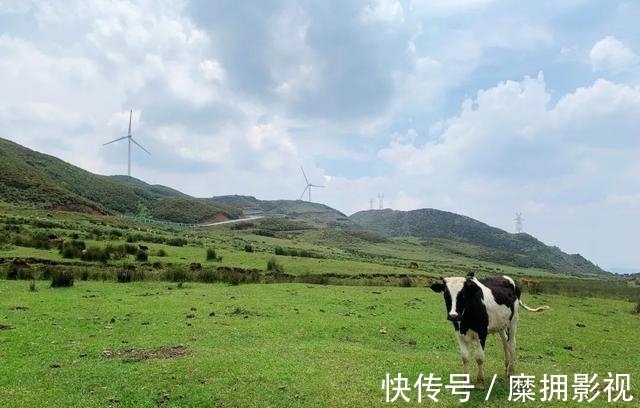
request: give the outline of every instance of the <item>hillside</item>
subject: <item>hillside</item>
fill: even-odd
[[[209,198],[211,202],[236,208],[242,210],[244,214],[249,214],[267,216],[282,216],[324,224],[332,225],[341,224],[349,224],[349,218],[344,214],[334,209],[323,204],[310,202],[301,200],[259,200],[252,196],[232,195],[220,196]]]
[[[242,213],[238,210],[188,196],[164,186],[151,186],[139,180],[125,176],[106,176],[96,175],[76,167],[57,158],[28,149],[5,139],[0,138],[0,195],[2,201],[14,204],[25,204],[49,210],[60,210],[109,214],[122,214],[132,216],[151,217],[169,221],[185,223],[198,223],[222,216],[226,218],[238,218]]]
[[[578,254],[570,255],[563,252],[558,248],[548,246],[527,233],[512,234],[465,216],[434,209],[424,209],[409,211],[387,210],[362,211],[351,215],[350,219],[364,228],[377,232],[387,237],[416,237],[428,240],[445,240],[469,244],[476,248],[468,254],[480,260],[520,267],[533,267],[568,274],[609,274]]]
[[[262,220],[234,225],[230,228],[250,234],[290,240],[299,239],[309,245],[322,245],[332,254],[337,249],[351,256],[403,263],[402,259],[419,260],[425,264],[457,265],[481,262],[487,267],[501,265],[519,268],[529,268],[561,274],[590,275],[607,273],[578,254],[570,255],[564,253],[558,248],[548,246],[528,234],[511,234],[465,216],[432,209],[410,211],[376,210],[359,212],[349,217],[339,211],[322,204],[298,200],[260,200],[250,196],[231,195],[208,198],[195,198],[165,186],[148,184],[140,180],[126,176],[103,176],[90,173],[54,157],[36,152],[0,138],[0,201],[19,206],[54,211],[58,210],[102,214],[115,214],[193,224],[237,218],[244,215],[262,216]]]

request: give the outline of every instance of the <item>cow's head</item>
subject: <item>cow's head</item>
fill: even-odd
[[[442,282],[433,283],[430,287],[434,292],[443,293],[447,314],[447,319],[453,322],[458,322],[463,314],[469,299],[479,291],[481,290],[474,281],[473,275],[466,277],[449,277],[443,278]]]

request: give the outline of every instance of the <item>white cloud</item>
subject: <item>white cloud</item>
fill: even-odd
[[[366,22],[400,23],[404,21],[404,10],[401,3],[397,0],[374,0],[373,2],[365,6],[361,15],[362,19]]]
[[[612,36],[608,36],[603,38],[594,44],[589,54],[591,65],[594,72],[607,71],[611,71],[616,72],[630,69],[638,63],[638,57],[632,49],[616,38]]]
[[[330,7],[318,2],[245,3],[135,0],[130,1],[0,2],[3,30],[0,36],[0,135],[102,174],[124,173],[126,146],[102,148],[101,144],[125,134],[130,106],[134,109],[133,134],[154,156],[134,151],[134,175],[150,182],[168,185],[194,195],[251,194],[264,199],[297,198],[305,185],[298,166],[302,164],[312,180],[330,185],[314,192],[314,199],[348,213],[369,207],[369,199],[384,191],[385,205],[400,209],[433,207],[462,213],[510,230],[516,210],[525,212],[525,227],[550,244],[604,258],[606,242],[586,241],[589,229],[614,236],[621,222],[614,214],[628,214],[636,223],[640,148],[636,124],[640,111],[640,90],[632,69],[638,65],[638,40],[628,32],[623,42],[602,32],[602,27],[627,27],[640,8],[627,3],[613,15],[592,15],[580,0],[516,6],[491,0],[372,0],[359,4],[335,1]],[[591,72],[584,72],[584,59],[589,50],[593,71],[607,79],[594,80]],[[609,246],[607,258],[640,261]],[[563,17],[570,15],[589,25],[577,27]],[[585,30],[601,41],[585,45]],[[548,79],[535,73],[543,69]]]
[[[443,15],[463,13],[473,10],[484,8],[495,0],[410,0],[410,10]]]

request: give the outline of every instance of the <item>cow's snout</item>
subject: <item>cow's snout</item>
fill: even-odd
[[[459,316],[458,313],[454,312],[450,313],[449,312],[447,319],[451,321],[457,321],[459,320]]]

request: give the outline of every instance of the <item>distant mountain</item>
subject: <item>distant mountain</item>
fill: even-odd
[[[153,218],[182,223],[197,223],[220,218],[238,218],[241,214],[240,210],[191,197],[164,186],[152,186],[129,176],[103,176],[93,174],[54,157],[31,150],[8,140],[0,138],[0,200],[16,204],[25,204],[47,209],[108,214],[120,214]]]
[[[440,239],[466,243],[478,248],[473,254],[477,259],[521,267],[534,267],[567,274],[609,274],[578,254],[570,255],[563,252],[557,247],[548,246],[527,233],[512,234],[465,216],[434,209],[424,209],[409,211],[386,210],[362,211],[351,215],[350,219],[364,228],[370,229],[388,237],[399,237],[408,236],[429,239]]]
[[[326,224],[336,223],[350,223],[349,218],[344,214],[334,209],[323,204],[310,202],[301,200],[260,200],[251,196],[231,195],[213,197],[208,199],[211,202],[240,209],[247,215],[278,216],[283,216]]]

